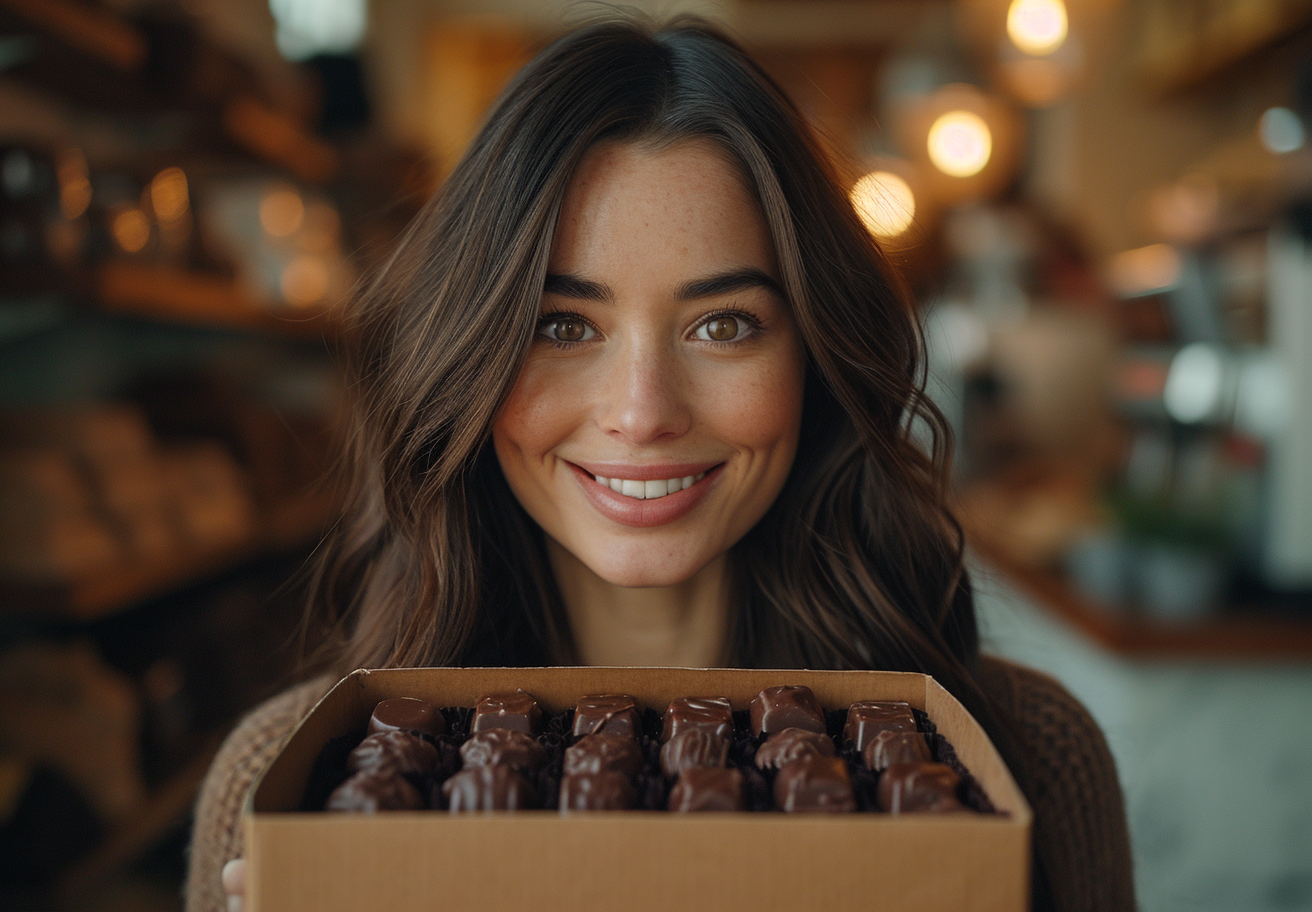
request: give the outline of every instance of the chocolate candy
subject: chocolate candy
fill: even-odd
[[[643,764],[642,752],[633,739],[620,735],[602,733],[585,736],[565,751],[563,770],[564,775],[617,772],[630,777],[639,772]]]
[[[540,724],[542,713],[540,706],[532,696],[521,690],[512,692],[492,694],[481,697],[477,702],[471,727],[473,732],[479,732],[497,728],[505,728],[521,731],[531,735],[535,734]]]
[[[783,685],[768,688],[760,692],[751,702],[749,706],[752,731],[756,735],[777,733],[791,726],[820,733],[826,732],[824,713],[810,688],[805,686]]]
[[[856,804],[846,766],[842,758],[811,755],[803,757],[781,768],[777,774],[774,785],[775,802],[780,809],[789,813],[834,812],[850,812],[855,810]]]
[[[667,742],[681,731],[688,728],[700,728],[707,729],[725,738],[729,738],[733,730],[733,725],[731,705],[727,698],[719,697],[700,698],[696,697],[686,697],[676,699],[670,703],[664,717],[661,742]]]
[[[425,802],[419,790],[404,777],[384,768],[358,773],[347,780],[331,793],[325,806],[326,811],[372,813],[381,811],[416,810],[425,808]]]
[[[854,742],[858,751],[862,752],[872,737],[879,731],[903,731],[916,732],[917,728],[914,716],[908,703],[897,701],[866,701],[854,703],[850,706],[844,731],[844,740]]]
[[[521,772],[533,772],[547,760],[547,753],[544,747],[532,736],[521,731],[504,728],[493,728],[473,734],[460,748],[460,754],[465,769],[499,764],[508,766]]]
[[[607,811],[624,810],[632,807],[636,800],[636,793],[630,777],[620,772],[605,771],[594,773],[577,773],[565,776],[561,782],[559,809],[562,814],[581,811]]]
[[[744,810],[744,780],[741,772],[736,769],[705,767],[691,767],[682,772],[670,793],[667,809],[674,812],[739,811]]]
[[[406,730],[390,730],[368,735],[347,757],[347,768],[354,773],[388,768],[398,775],[434,775],[441,764],[440,754],[434,745]]]
[[[799,728],[787,728],[770,736],[758,749],[755,756],[755,765],[761,769],[778,769],[805,756],[834,756],[836,752],[832,739],[827,735]]]
[[[583,696],[577,703],[573,721],[572,733],[577,737],[590,734],[602,733],[636,738],[640,733],[640,722],[636,700],[632,696],[616,694]]]
[[[532,788],[520,774],[507,765],[491,765],[464,769],[447,779],[441,787],[450,813],[481,812],[499,810],[519,810],[531,807],[536,803]]]
[[[416,731],[439,737],[445,732],[445,722],[440,713],[429,703],[421,699],[409,697],[399,697],[383,700],[376,705],[368,726],[368,734],[395,730]]]
[[[966,810],[956,795],[961,779],[950,767],[936,763],[902,763],[889,766],[881,775],[877,791],[877,802],[880,809],[892,813],[928,812],[941,813]]]
[[[673,737],[662,746],[660,753],[661,771],[668,777],[676,777],[685,770],[693,768],[722,767],[726,765],[729,746],[729,740],[710,730],[697,728],[686,728]]]
[[[867,768],[875,772],[881,771],[895,764],[921,762],[930,762],[932,757],[924,736],[917,732],[879,731],[869,740],[863,752],[863,759]]]

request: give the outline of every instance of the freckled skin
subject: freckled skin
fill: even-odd
[[[604,144],[588,152],[568,187],[552,248],[548,271],[606,285],[612,300],[601,302],[550,293],[544,295],[543,313],[567,312],[581,315],[596,331],[591,340],[563,347],[538,338],[512,393],[493,425],[493,444],[514,495],[549,536],[604,582],[625,587],[673,586],[686,582],[724,554],[761,518],[781,490],[797,449],[805,365],[803,347],[784,300],[766,287],[751,287],[711,297],[679,300],[677,292],[687,282],[752,266],[779,282],[772,242],[758,205],[735,165],[709,142],[689,142],[656,152],[625,144]],[[579,461],[638,464],[716,462],[724,468],[692,511],[658,527],[632,528],[602,516],[587,498],[569,463]],[[719,311],[744,312],[760,323],[728,344],[704,339],[706,315]]]

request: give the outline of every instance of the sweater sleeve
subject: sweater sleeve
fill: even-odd
[[[221,870],[228,861],[243,856],[242,808],[253,781],[271,761],[299,723],[333,683],[328,677],[321,677],[300,684],[267,701],[241,720],[223,743],[204,780],[195,810],[186,886],[186,912],[226,912],[227,905],[221,882]]]
[[[1059,912],[1098,912],[1135,909],[1131,852],[1124,802],[1113,759],[1101,730],[1086,709],[1057,681],[1038,672],[990,657],[983,662],[983,683],[1012,711],[1021,735],[1034,820],[1033,835],[1036,852],[1046,867],[1054,908]]]

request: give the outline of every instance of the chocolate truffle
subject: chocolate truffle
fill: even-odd
[[[371,771],[358,773],[347,780],[331,793],[324,808],[328,811],[372,813],[382,811],[407,810],[417,810],[425,807],[425,802],[419,790],[404,777],[387,769],[376,769]]]
[[[757,735],[777,733],[790,726],[824,734],[826,730],[824,713],[810,688],[805,686],[783,685],[768,688],[760,692],[751,702],[749,707],[752,732]]]
[[[829,813],[854,811],[856,807],[853,791],[843,758],[811,755],[803,757],[781,768],[777,774],[774,785],[775,802],[780,809],[789,813],[825,812]]]
[[[827,735],[799,728],[787,728],[769,737],[758,749],[755,756],[755,765],[761,769],[778,769],[805,756],[834,756],[836,752],[833,740]]]
[[[390,730],[368,735],[347,757],[347,767],[353,774],[387,767],[397,774],[422,776],[436,774],[441,764],[440,754],[435,746],[407,730]]]
[[[864,751],[866,745],[878,731],[903,731],[914,732],[918,729],[909,703],[897,701],[866,701],[854,703],[850,706],[844,731],[844,740],[854,742],[858,751]]]
[[[734,811],[744,811],[744,780],[741,772],[735,769],[704,767],[691,767],[683,771],[670,792],[668,807],[671,812]]]
[[[445,722],[440,713],[429,702],[409,696],[385,699],[376,705],[368,725],[368,734],[395,730],[416,731],[435,736],[441,736],[445,731]]]
[[[460,748],[460,754],[464,768],[472,768],[499,764],[508,766],[521,772],[532,772],[542,766],[547,758],[547,751],[534,737],[521,731],[504,728],[492,728],[472,735]]]
[[[961,779],[950,767],[936,763],[902,763],[889,766],[881,775],[877,792],[877,802],[880,809],[891,813],[932,812],[942,813],[966,810],[956,795]]]
[[[693,768],[722,767],[726,765],[729,746],[729,740],[707,729],[686,728],[666,742],[660,750],[660,761],[662,772],[668,777],[675,777],[685,770]]]
[[[663,728],[661,740],[666,742],[683,730],[689,728],[701,728],[709,730],[725,738],[732,736],[733,726],[731,704],[727,698],[719,697],[700,698],[696,697],[685,697],[676,699],[670,703],[664,716]]]
[[[632,807],[636,800],[636,792],[629,776],[622,773],[610,771],[594,773],[577,773],[563,777],[560,790],[559,811],[563,814],[582,811],[607,811],[624,810]]]
[[[919,732],[879,731],[869,740],[863,752],[863,759],[867,768],[875,772],[879,772],[894,764],[916,762],[930,762],[932,758],[926,739]]]
[[[521,731],[531,735],[536,734],[542,715],[541,708],[532,696],[520,689],[514,692],[491,694],[481,697],[476,704],[472,725],[472,732],[479,732],[496,728],[505,728]]]
[[[600,733],[585,736],[565,750],[563,772],[567,776],[577,774],[595,774],[603,772],[615,772],[630,776],[638,773],[644,763],[641,751],[634,739],[621,735]]]
[[[575,737],[600,733],[636,738],[640,733],[640,722],[636,699],[630,696],[617,694],[586,695],[577,701],[572,730]]]
[[[492,765],[464,769],[447,779],[441,787],[450,813],[478,812],[500,810],[519,810],[531,807],[535,804],[532,788],[519,773],[505,765]]]

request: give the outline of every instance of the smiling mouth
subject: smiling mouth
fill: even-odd
[[[605,477],[598,475],[591,475],[598,484],[626,497],[639,500],[658,499],[688,488],[705,477],[707,472],[703,471],[695,475],[648,481]]]

